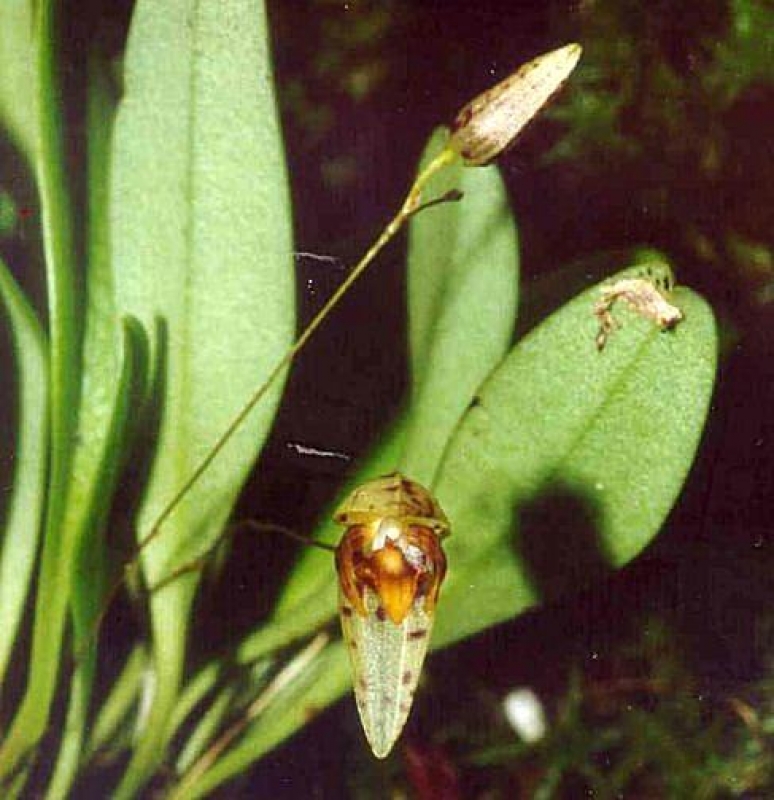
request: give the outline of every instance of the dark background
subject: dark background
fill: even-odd
[[[772,12],[766,29],[761,3],[700,0],[683,2],[614,0],[450,2],[277,0],[269,2],[278,87],[294,198],[300,322],[309,319],[369,244],[403,197],[428,134],[474,96],[537,54],[573,40],[585,45],[583,64],[557,103],[500,162],[519,226],[523,279],[519,332],[524,332],[583,285],[586,273],[622,266],[631,247],[655,246],[670,257],[679,281],[703,293],[717,313],[721,336],[720,373],[704,440],[683,495],[656,542],[623,572],[433,656],[404,739],[385,765],[367,755],[351,698],[324,713],[220,796],[288,798],[382,798],[398,790],[417,798],[530,797],[556,772],[553,797],[694,797],[700,776],[719,764],[739,776],[751,763],[738,755],[759,732],[737,709],[749,708],[760,723],[774,715],[772,491],[774,487],[774,266]],[[308,530],[350,466],[378,437],[406,387],[402,239],[388,249],[296,361],[274,433],[236,514]],[[202,601],[204,624],[196,631],[203,658],[249,630],[269,608],[298,547],[294,543],[245,534],[234,536],[234,557]],[[66,39],[76,102],[83,54],[96,37],[116,56],[120,55],[132,2],[72,2]],[[554,732],[540,747],[525,750],[504,722],[499,703],[509,688],[531,686],[544,703]],[[769,761],[760,778],[722,784],[707,796],[771,797],[774,766]],[[604,794],[597,776],[616,776],[621,794]],[[14,263],[24,257],[2,251]]]
[[[664,721],[655,731],[677,749],[729,716],[726,706],[737,695],[758,706],[772,702],[760,685],[771,677],[772,529],[774,368],[771,296],[773,83],[752,67],[760,56],[754,47],[738,43],[739,10],[724,2],[489,2],[270,3],[278,79],[292,175],[298,250],[336,258],[335,265],[299,255],[299,284],[305,317],[319,306],[400,201],[430,129],[450,120],[464,102],[538,53],[576,39],[585,45],[584,63],[554,113],[535,125],[501,163],[520,229],[523,278],[522,331],[568,297],[588,268],[640,244],[659,248],[671,258],[679,280],[706,295],[719,318],[722,347],[719,379],[704,442],[684,493],[658,540],[631,566],[611,579],[432,657],[426,687],[395,759],[384,768],[362,756],[354,704],[346,700],[260,764],[240,796],[309,797],[387,797],[387,786],[408,786],[416,797],[529,796],[552,763],[573,750],[566,741],[537,759],[513,754],[482,768],[469,762],[483,732],[501,726],[496,702],[511,686],[531,685],[556,716],[567,708],[568,684],[580,676],[585,736],[612,729],[630,736],[625,717],[633,705]],[[405,383],[402,292],[402,246],[391,248],[299,360],[261,475],[261,488],[244,500],[243,513],[266,512],[304,528],[352,459],[365,450],[395,406]],[[693,796],[691,772],[707,770],[736,734],[725,732],[707,745],[715,754],[695,748],[680,767],[640,742],[641,760],[620,780],[627,797]],[[663,697],[637,691],[600,704],[594,688],[658,680],[679,671]],[[569,767],[555,790],[559,796],[597,796],[580,767]],[[620,767],[623,752],[602,746],[587,758],[603,773]],[[340,455],[315,458],[298,454],[297,442]],[[255,557],[247,572],[265,563],[268,550],[245,544]],[[685,768],[686,780],[664,781],[665,772]],[[717,59],[724,42],[735,58]],[[688,722],[681,732],[672,715]]]

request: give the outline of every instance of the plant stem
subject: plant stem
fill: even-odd
[[[266,379],[232,421],[191,475],[162,511],[148,533],[138,544],[137,553],[147,547],[158,535],[162,526],[185,496],[198,481],[244,421],[280,375],[292,362],[318,328],[381,251],[395,236],[420,205],[422,191],[434,174],[460,156],[447,147],[430,163],[416,179],[399,210],[347,277],[310,322],[295,342],[275,366]]]
[[[323,322],[335,308],[351,287],[388,243],[394,238],[411,216],[420,209],[422,192],[432,177],[460,156],[448,146],[439,153],[417,177],[406,196],[400,208],[371,246],[342,283],[309,323],[294,343],[275,366],[261,385],[227,427],[207,454],[159,514],[149,531],[139,542],[124,566],[124,573],[110,589],[101,613],[95,623],[94,630],[84,646],[87,646],[98,630],[109,606],[119,590],[128,570],[135,562],[140,553],[151,544],[159,534],[163,525],[187,494],[192,489],[283,371],[288,367]]]

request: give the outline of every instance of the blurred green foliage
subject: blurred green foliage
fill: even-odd
[[[771,678],[759,682],[742,693],[715,694],[697,681],[679,636],[658,617],[650,617],[607,658],[596,658],[583,671],[577,665],[568,675],[566,685],[556,698],[548,699],[550,722],[548,734],[534,746],[525,745],[503,721],[468,731],[462,741],[453,734],[445,746],[454,751],[460,768],[459,781],[488,786],[487,798],[529,797],[670,798],[770,797],[774,789],[774,710]],[[497,719],[494,697],[482,697],[490,706],[491,719]]]
[[[556,129],[549,151],[513,176],[511,191],[528,197],[553,182],[560,197],[517,199],[517,213],[523,225],[537,225],[545,248],[556,247],[545,219],[524,219],[524,205],[546,219],[549,204],[555,217],[584,216],[576,201],[578,195],[598,198],[603,207],[594,232],[573,231],[573,244],[592,250],[652,244],[679,260],[678,278],[702,288],[738,326],[751,323],[750,315],[774,297],[774,164],[770,146],[774,89],[774,8],[765,0],[696,0],[675,6],[667,1],[585,0],[570,7],[560,2],[520,4],[518,10],[493,0],[465,13],[453,6],[443,13],[419,3],[318,0],[301,37],[294,7],[272,4],[287,128],[312,190],[317,170],[326,191],[355,191],[374,154],[361,147],[377,117],[404,144],[412,140],[426,114],[435,121],[450,118],[466,95],[464,88],[491,63],[491,74],[503,76],[517,63],[519,46],[533,55],[540,45],[508,42],[519,26],[548,27],[552,42],[580,40],[585,54],[572,86],[551,113]],[[493,42],[489,25],[496,28],[499,22],[502,40]],[[548,251],[539,264],[548,267],[557,260]]]
[[[738,0],[682,4],[679,11],[665,1],[644,4],[627,0],[600,0],[586,17],[582,30],[586,51],[575,89],[555,116],[567,125],[567,134],[550,154],[552,159],[571,162],[574,169],[609,176],[611,181],[636,191],[631,201],[642,206],[696,269],[714,270],[716,279],[734,282],[755,301],[767,302],[774,279],[772,252],[774,245],[774,166],[770,145],[774,80],[774,8],[764,0]]]

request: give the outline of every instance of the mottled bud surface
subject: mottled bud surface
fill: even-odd
[[[580,44],[574,43],[540,56],[524,65],[503,81],[474,99],[459,112],[452,126],[451,147],[461,155],[467,165],[478,166],[487,164],[501,154],[560,88],[578,63],[582,50]]]

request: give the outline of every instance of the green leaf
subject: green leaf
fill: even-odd
[[[70,592],[75,536],[63,523],[68,483],[71,476],[72,451],[75,438],[79,367],[79,331],[75,288],[77,267],[72,220],[73,206],[68,189],[64,151],[64,136],[57,52],[58,35],[55,3],[51,0],[40,0],[36,9],[36,62],[37,80],[33,80],[37,143],[35,155],[35,171],[40,196],[48,298],[49,344],[50,463],[44,540],[35,610],[28,681],[23,700],[0,750],[0,777],[7,775],[39,740],[45,730],[61,664],[61,644]]]
[[[505,354],[513,336],[518,298],[518,239],[505,188],[496,166],[469,169],[459,160],[433,178],[425,194],[438,197],[455,188],[463,191],[463,200],[427,209],[412,219],[409,231],[408,266],[408,304],[412,392],[408,430],[400,467],[410,478],[431,486],[444,449],[453,430],[483,380]],[[440,128],[433,136],[421,160],[420,170],[445,147],[449,132]]]
[[[228,717],[232,709],[235,696],[238,688],[235,682],[222,688],[218,694],[198,720],[192,733],[188,738],[175,763],[175,768],[178,774],[185,772],[201,755],[204,750],[215,738],[220,728]]]
[[[573,590],[634,558],[657,533],[681,489],[699,443],[711,395],[715,370],[716,333],[711,311],[702,299],[688,289],[678,289],[673,299],[687,317],[674,331],[661,332],[650,322],[622,308],[614,310],[624,327],[614,333],[602,354],[595,349],[597,322],[592,312],[599,291],[597,286],[573,299],[519,343],[481,389],[450,442],[440,470],[437,494],[452,523],[452,535],[446,542],[450,572],[442,589],[432,647],[442,647],[514,616],[544,598]],[[313,685],[289,706],[275,708],[270,722],[261,723],[262,736],[255,743],[254,758],[304,724],[297,710],[308,703],[314,691],[331,703],[346,690],[345,664],[332,668],[322,688]],[[297,604],[252,640],[260,653],[282,621],[294,636],[301,635],[306,612],[300,595]],[[334,611],[332,590],[314,597],[315,614]],[[209,778],[226,769],[221,762]],[[627,270],[612,280],[632,274]]]
[[[336,506],[356,485],[399,468],[415,479],[430,485],[449,437],[482,380],[503,357],[510,342],[515,321],[518,287],[518,242],[504,187],[496,167],[466,169],[459,160],[435,176],[426,190],[427,198],[439,197],[455,187],[465,193],[459,203],[443,203],[413,216],[409,227],[408,294],[412,384],[408,410],[346,484],[312,538],[329,543],[337,543],[342,529],[330,519]],[[278,602],[272,622],[252,635],[240,649],[240,659],[252,659],[313,630],[336,611],[336,580],[330,555],[309,548],[300,558]],[[432,137],[422,157],[418,173],[442,150],[449,133],[441,128]]]
[[[138,537],[143,540],[164,508],[183,486],[291,342],[294,325],[294,293],[289,194],[271,77],[265,11],[258,0],[233,0],[227,4],[198,3],[193,0],[140,0],[134,11],[125,61],[125,91],[115,128],[111,202],[111,231],[118,310],[137,317],[149,331],[160,318],[167,331],[166,342],[154,341],[154,358],[166,362],[162,419],[156,456],[141,510]],[[219,534],[241,486],[267,434],[282,389],[279,382],[176,509],[141,559],[150,585],[158,584],[177,566],[208,550]],[[170,583],[150,598],[155,689],[138,748],[116,797],[131,797],[163,755],[162,739],[178,688],[195,577],[190,575]]]
[[[81,759],[96,663],[94,624],[99,616],[107,585],[105,548],[102,536],[112,497],[128,445],[128,433],[133,402],[141,395],[144,334],[135,320],[125,320],[120,374],[115,375],[115,387],[101,386],[102,392],[91,392],[81,407],[79,444],[74,459],[74,478],[68,501],[66,524],[78,533],[80,546],[73,586],[74,656],[77,662],[72,675],[67,718],[59,756],[46,796],[48,800],[68,797]],[[84,389],[97,388],[89,379],[95,377],[86,366]]]
[[[228,780],[240,774],[259,758],[307,722],[310,710],[323,709],[343,694],[349,686],[349,666],[346,650],[339,641],[327,646],[313,661],[286,683],[233,747],[225,752],[213,765],[196,780],[195,784],[186,785],[182,791],[170,794],[174,800],[190,800],[205,796]]]
[[[33,164],[38,134],[35,103],[30,101],[30,94],[37,80],[34,30],[35,4],[32,0],[4,0],[0,5],[0,122],[7,131],[15,144],[24,154],[29,164]]]
[[[169,719],[167,737],[169,739],[176,735],[182,725],[207,696],[211,696],[219,687],[224,671],[224,665],[222,661],[214,661],[207,664],[202,668],[190,679],[181,692],[176,705],[174,713]]]
[[[44,508],[48,437],[47,416],[47,358],[45,337],[35,314],[4,264],[0,260],[0,303],[9,323],[18,376],[18,432],[13,447],[15,474],[5,521],[0,556],[0,605],[3,621],[0,631],[0,685],[4,678],[24,610],[36,557]]]
[[[451,442],[438,479],[437,494],[454,527],[446,549],[450,568],[439,607],[434,646],[443,646],[509,618],[542,599],[575,588],[633,558],[655,536],[678,495],[693,461],[709,406],[716,364],[716,332],[710,308],[689,289],[677,289],[673,300],[686,317],[674,330],[663,332],[622,305],[614,310],[624,327],[614,333],[601,353],[593,346],[598,324],[591,311],[599,293],[596,286],[574,299],[522,340],[479,393],[479,401],[469,410]]]
[[[74,629],[73,650],[77,664],[71,679],[67,718],[56,764],[48,789],[47,800],[68,797],[81,757],[96,662],[96,625],[107,584],[104,527],[127,445],[130,412],[142,392],[136,388],[143,383],[144,332],[134,320],[120,320],[117,313],[109,243],[107,193],[109,183],[110,147],[114,106],[107,64],[92,53],[89,66],[88,127],[88,265],[86,277],[86,313],[83,344],[81,384],[78,412],[78,434],[63,526],[70,531],[77,542],[71,604]]]
[[[103,748],[109,750],[118,736],[118,732],[135,710],[137,697],[140,693],[141,685],[146,666],[144,650],[140,647],[134,647],[109,692],[101,701],[98,714],[91,728],[88,744],[85,748],[84,762],[98,754]]]
[[[464,191],[461,203],[447,203],[423,211],[411,220],[408,262],[408,293],[412,378],[410,406],[342,490],[336,503],[324,516],[313,539],[336,544],[343,531],[331,518],[335,506],[358,484],[399,467],[416,480],[431,483],[449,437],[483,379],[503,357],[509,345],[515,323],[518,288],[518,241],[505,190],[496,167],[468,169],[458,162],[432,179],[425,193],[428,198],[439,196],[454,188]],[[309,547],[301,556],[279,600],[271,620],[243,642],[236,655],[239,663],[248,663],[312,632],[336,613],[336,579],[332,555]],[[293,706],[273,710],[273,723],[261,723],[262,737],[240,756],[251,754],[248,764],[280,740],[271,741],[270,735],[286,737],[301,721]],[[348,669],[343,660],[338,673],[328,676],[335,691],[325,695],[330,703],[349,686]],[[419,171],[442,149],[449,134],[443,129],[434,134],[423,155]],[[245,765],[238,754],[233,763]]]

